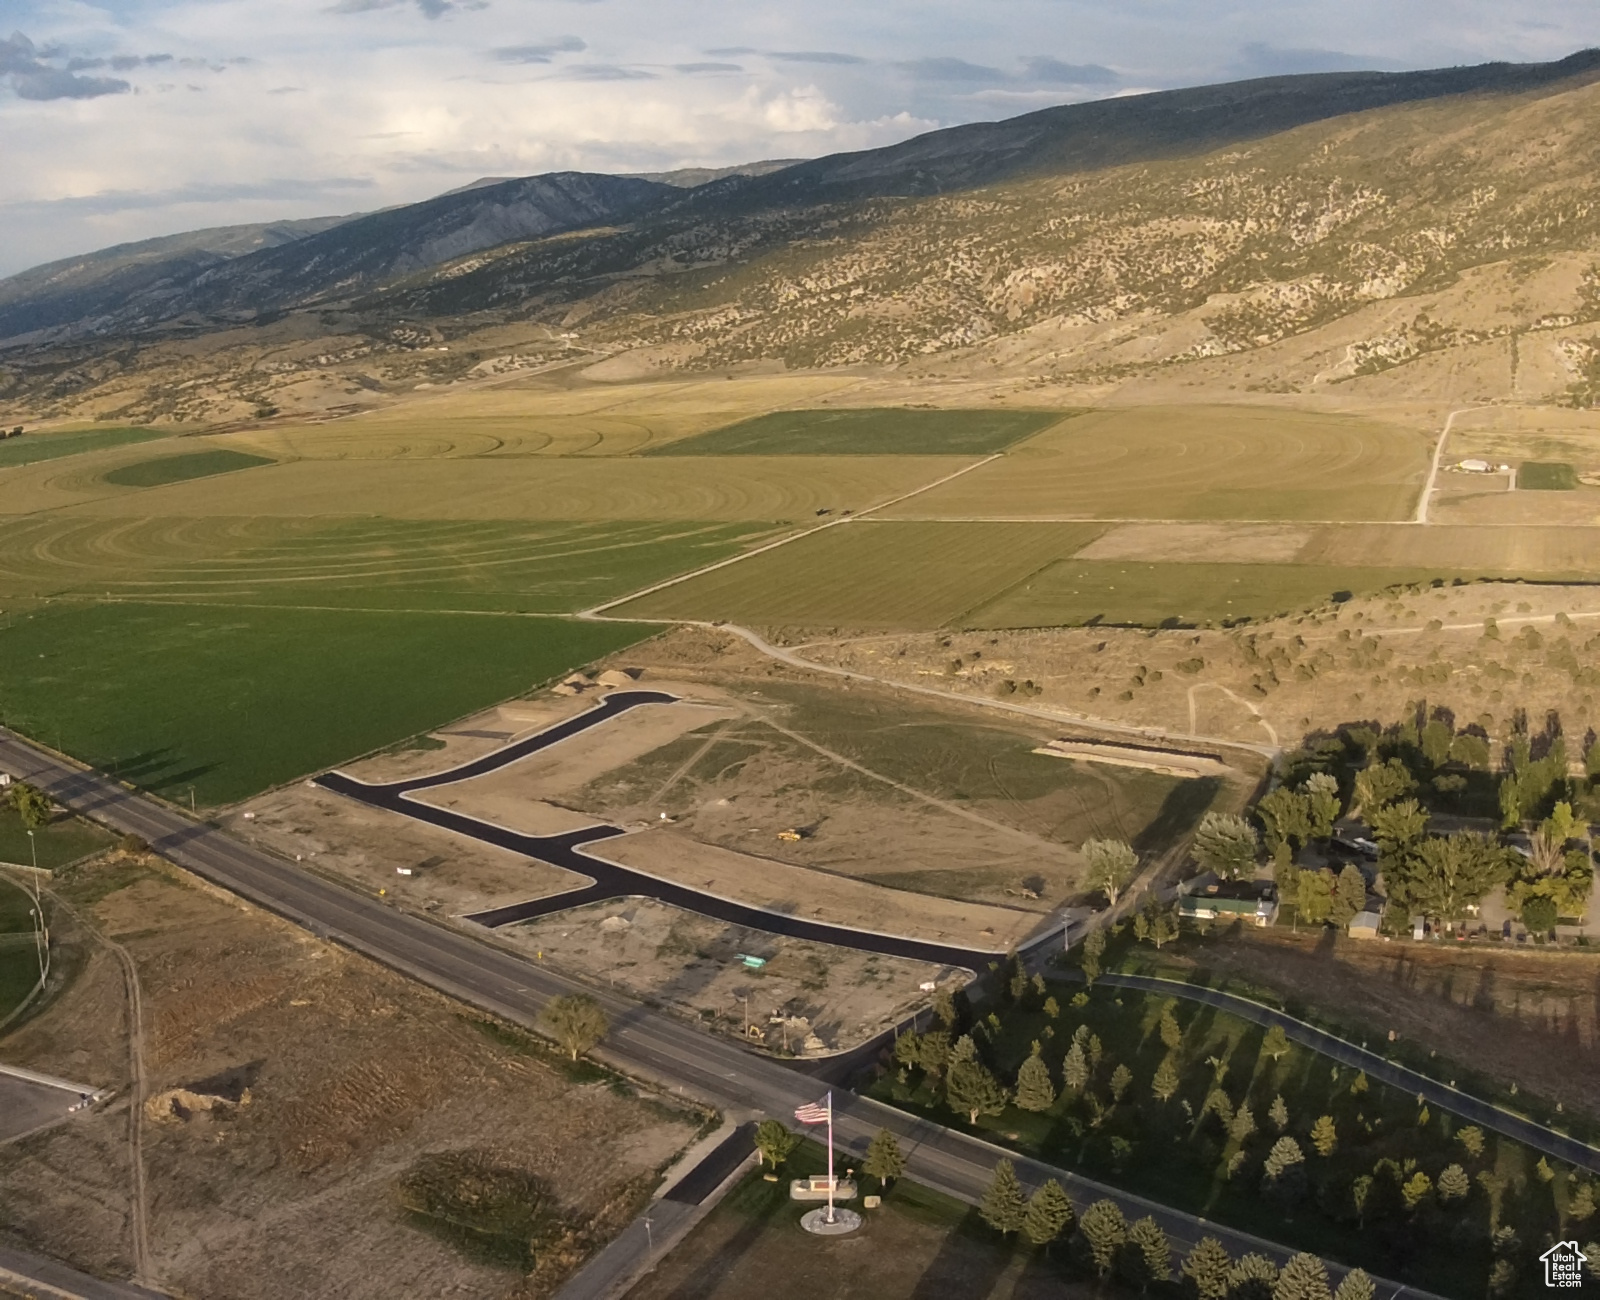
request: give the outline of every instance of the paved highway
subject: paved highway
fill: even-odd
[[[722,1110],[788,1117],[799,1104],[816,1099],[821,1085],[803,1074],[603,989],[594,989],[486,940],[436,924],[301,870],[94,773],[76,767],[0,729],[0,768],[36,785],[58,802],[118,830],[142,836],[159,854],[211,882],[452,996],[523,1026],[536,1027],[540,1010],[549,998],[582,991],[597,999],[611,1016],[612,1028],[597,1056],[615,1067]],[[861,1097],[836,1092],[836,1130],[841,1146],[860,1154],[880,1126],[897,1132],[909,1157],[907,1177],[968,1202],[979,1200],[1003,1149]],[[1284,1248],[1027,1159],[1014,1157],[1025,1185],[1056,1177],[1080,1205],[1103,1196],[1119,1202],[1131,1216],[1154,1215],[1182,1252],[1202,1235],[1216,1236],[1235,1256],[1253,1250],[1283,1259]],[[1425,1297],[1429,1293],[1387,1282],[1383,1295]]]

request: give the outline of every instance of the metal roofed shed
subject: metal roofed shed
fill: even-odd
[[[1380,937],[1381,915],[1378,911],[1364,910],[1351,919],[1348,925],[1348,933],[1351,938],[1362,939],[1376,939]]]
[[[1179,900],[1180,918],[1201,921],[1238,919],[1263,927],[1274,924],[1280,911],[1275,884],[1265,881],[1217,881],[1202,886],[1193,892],[1184,894]]]

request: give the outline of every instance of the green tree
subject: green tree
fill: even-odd
[[[1273,1300],[1273,1289],[1279,1277],[1280,1270],[1270,1258],[1256,1253],[1249,1253],[1239,1259],[1231,1268],[1228,1277],[1229,1294],[1230,1300]]]
[[[1378,809],[1392,805],[1416,789],[1416,780],[1403,762],[1396,757],[1380,765],[1370,765],[1357,774],[1355,785],[1355,803],[1371,823],[1371,815]]]
[[[1226,879],[1236,879],[1253,875],[1259,851],[1259,840],[1255,829],[1243,818],[1229,814],[1207,813],[1202,819],[1196,831],[1193,846],[1194,856],[1201,866]]]
[[[1403,860],[1426,833],[1429,816],[1414,799],[1405,799],[1397,803],[1374,808],[1367,813],[1366,820],[1380,849],[1380,859],[1386,864]]]
[[[1056,1180],[1050,1179],[1040,1186],[1028,1200],[1021,1227],[1025,1237],[1035,1246],[1047,1246],[1069,1230],[1074,1216],[1069,1198]]]
[[[917,1067],[920,1063],[920,1053],[921,1039],[914,1033],[903,1033],[896,1036],[893,1049],[893,1056],[897,1064],[906,1067]]]
[[[870,1143],[862,1168],[862,1172],[879,1180],[880,1186],[885,1186],[902,1176],[907,1161],[900,1148],[895,1134],[887,1129],[880,1129]]]
[[[1363,1269],[1357,1268],[1350,1271],[1340,1283],[1334,1293],[1333,1300],[1374,1300],[1375,1292],[1375,1283]]]
[[[972,1062],[978,1060],[978,1052],[975,1041],[971,1035],[962,1035],[952,1046],[949,1059],[951,1066],[965,1062]]]
[[[1272,1293],[1273,1300],[1331,1300],[1326,1268],[1319,1256],[1302,1253],[1293,1256],[1287,1261],[1280,1273]]]
[[[1352,1202],[1358,1217],[1358,1225],[1364,1227],[1364,1216],[1371,1197],[1374,1185],[1374,1177],[1368,1173],[1357,1177],[1352,1181],[1351,1190]]]
[[[597,1045],[609,1027],[608,1017],[596,1001],[585,995],[571,995],[554,999],[545,1006],[542,1018],[551,1035],[574,1061]]]
[[[51,820],[51,800],[30,783],[16,780],[7,788],[6,798],[18,815],[25,829],[40,830]]]
[[[1447,1203],[1464,1199],[1470,1192],[1470,1181],[1464,1169],[1460,1164],[1453,1163],[1446,1166],[1438,1176],[1437,1186],[1440,1200]]]
[[[1228,1278],[1232,1263],[1231,1256],[1215,1237],[1203,1237],[1189,1253],[1180,1270],[1187,1294],[1194,1300],[1228,1300],[1229,1284]]]
[[[1255,812],[1263,827],[1265,844],[1269,852],[1275,853],[1282,846],[1288,847],[1291,852],[1304,846],[1311,838],[1311,809],[1309,795],[1284,787],[1279,787],[1257,801]]]
[[[1124,1064],[1118,1064],[1112,1072],[1109,1084],[1112,1098],[1114,1103],[1120,1103],[1133,1081],[1132,1071]]]
[[[1009,1234],[1023,1227],[1027,1206],[1012,1160],[1002,1158],[996,1165],[993,1178],[979,1206],[979,1213],[988,1225],[1002,1233]]]
[[[1296,1199],[1303,1185],[1304,1171],[1304,1153],[1293,1137],[1285,1135],[1277,1139],[1270,1151],[1264,1165],[1264,1182],[1267,1189],[1284,1200]]]
[[[1583,1222],[1595,1215],[1596,1203],[1592,1184],[1586,1181],[1578,1184],[1569,1199],[1568,1217],[1575,1222]],[[1439,1183],[1440,1192],[1443,1199],[1445,1184],[1445,1173],[1441,1172]]]
[[[1328,923],[1333,916],[1335,877],[1329,869],[1300,871],[1296,876],[1295,900],[1297,920],[1303,920],[1312,925],[1318,925]]]
[[[1432,1181],[1424,1171],[1418,1170],[1401,1186],[1401,1195],[1408,1210],[1416,1210],[1433,1190]]]
[[[1276,1096],[1268,1112],[1268,1116],[1276,1130],[1281,1133],[1285,1130],[1289,1122],[1289,1113],[1284,1099],[1281,1094]]]
[[[1106,937],[1104,931],[1098,928],[1091,931],[1083,941],[1080,959],[1080,965],[1087,985],[1092,987],[1101,972],[1101,961],[1106,943]]]
[[[1318,772],[1310,775],[1302,787],[1308,799],[1311,838],[1317,840],[1328,839],[1342,810],[1337,779],[1328,773]]]
[[[1350,1091],[1352,1095],[1357,1096],[1363,1095],[1368,1091],[1369,1083],[1364,1071],[1358,1071],[1351,1085]]]
[[[1147,939],[1158,951],[1167,943],[1179,937],[1180,931],[1179,914],[1177,904],[1160,905],[1153,897],[1143,916],[1146,921]]]
[[[1033,1054],[1026,1059],[1019,1070],[1016,1089],[1016,1103],[1020,1108],[1035,1112],[1048,1111],[1055,1101],[1056,1095],[1048,1066],[1039,1055]]]
[[[1456,920],[1469,904],[1476,904],[1509,877],[1508,852],[1489,837],[1472,831],[1443,837],[1432,837],[1420,842],[1390,886],[1391,893],[1399,897],[1408,910],[1442,920]]]
[[[1121,893],[1134,878],[1138,867],[1138,857],[1135,851],[1123,841],[1107,839],[1093,839],[1083,842],[1081,852],[1087,864],[1087,880],[1090,885],[1103,891],[1106,895],[1110,906],[1115,906]]]
[[[1183,1032],[1174,1012],[1174,1003],[1169,999],[1162,1007],[1158,1026],[1160,1039],[1165,1047],[1170,1051],[1175,1051],[1181,1047],[1183,1039]]]
[[[1229,1134],[1235,1142],[1242,1143],[1256,1130],[1256,1122],[1250,1108],[1242,1102],[1235,1112],[1229,1125]]]
[[[947,1101],[954,1111],[968,1114],[969,1124],[975,1124],[979,1115],[1001,1114],[1007,1103],[1006,1093],[990,1071],[978,1060],[956,1061],[949,1069],[946,1086]]]
[[[1483,1155],[1485,1148],[1485,1140],[1481,1129],[1476,1126],[1467,1126],[1457,1131],[1456,1137],[1471,1158],[1476,1159]]]
[[[1058,1019],[1060,1014],[1060,1007],[1058,1002],[1052,995],[1045,999],[1043,1009],[1047,1017],[1052,1021]]]
[[[1066,1089],[1074,1093],[1081,1092],[1087,1084],[1090,1076],[1089,1064],[1081,1042],[1075,1037],[1063,1061],[1063,1081]]]
[[[800,1138],[791,1132],[778,1120],[769,1118],[760,1122],[755,1135],[755,1145],[763,1160],[767,1162],[774,1172],[783,1163],[800,1143]]]
[[[1554,898],[1548,895],[1530,893],[1524,898],[1520,911],[1522,921],[1529,932],[1537,936],[1547,935],[1556,925],[1560,910]]]
[[[1336,1126],[1331,1116],[1323,1114],[1313,1125],[1310,1136],[1312,1143],[1319,1155],[1325,1158],[1331,1157],[1338,1145]]]
[[[953,993],[946,988],[940,988],[935,991],[932,1003],[935,1016],[939,1019],[948,1033],[954,1033],[958,1016],[958,1012]]]
[[[918,1056],[921,1067],[926,1073],[935,1078],[943,1074],[949,1063],[952,1049],[949,1033],[943,1030],[932,1030],[920,1037],[918,1049]]]
[[[1163,1284],[1170,1280],[1172,1268],[1172,1250],[1170,1240],[1153,1218],[1148,1216],[1134,1222],[1128,1229],[1128,1239],[1119,1253],[1119,1270],[1127,1281],[1146,1292],[1152,1285]]]
[[[1178,1089],[1181,1081],[1172,1056],[1170,1054],[1162,1060],[1155,1073],[1152,1082],[1152,1092],[1163,1103],[1168,1102]]]
[[[1077,1236],[1092,1268],[1102,1278],[1110,1275],[1119,1251],[1128,1239],[1128,1227],[1121,1208],[1113,1201],[1103,1199],[1092,1204],[1084,1212],[1079,1222]]]
[[[1365,908],[1367,896],[1366,880],[1360,869],[1352,864],[1347,864],[1337,877],[1333,893],[1333,906],[1330,919],[1334,925],[1344,926]]]
[[[1273,1024],[1268,1029],[1264,1037],[1261,1049],[1262,1053],[1269,1056],[1275,1063],[1290,1050],[1290,1044],[1285,1032],[1279,1024]]]

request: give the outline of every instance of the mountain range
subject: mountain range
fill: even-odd
[[[1552,63],[1278,77],[1078,104],[930,133],[891,147],[794,163],[649,178],[569,173],[483,182],[430,200],[370,214],[200,232],[68,260],[0,281],[0,403],[49,411],[150,358],[163,341],[249,327],[261,332],[293,316],[393,344],[396,320],[455,338],[499,322],[536,322],[610,353],[631,352],[658,366],[897,364],[1012,340],[1081,374],[1261,349],[1396,298],[1443,291],[1476,268],[1528,258],[1565,258],[1544,306],[1515,328],[1556,320],[1567,330],[1600,309],[1592,261],[1600,218],[1600,50]],[[1350,343],[1350,377],[1462,340],[1461,327],[1412,318],[1383,337]],[[1130,357],[1106,340],[1131,322],[1165,322],[1162,344]],[[1589,362],[1580,339],[1570,348],[1572,381],[1581,386]],[[417,373],[403,366],[370,382],[404,384]],[[457,349],[456,367],[483,360],[470,349]],[[164,413],[135,402],[125,415]]]

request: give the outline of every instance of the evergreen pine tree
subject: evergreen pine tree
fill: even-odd
[[[1325,1266],[1319,1256],[1303,1253],[1292,1256],[1282,1269],[1272,1292],[1273,1300],[1332,1300]]]
[[[1196,1300],[1228,1300],[1228,1277],[1232,1261],[1226,1249],[1214,1237],[1204,1237],[1192,1249],[1182,1265],[1181,1273],[1186,1283],[1186,1291]]]
[[[941,1030],[933,1030],[921,1036],[918,1046],[918,1055],[919,1063],[926,1074],[938,1079],[949,1063],[951,1043],[948,1033]]]
[[[1103,1044],[1097,1035],[1091,1034],[1088,1041],[1087,1052],[1091,1076],[1098,1071],[1104,1056]]]
[[[1159,1022],[1159,1032],[1162,1043],[1170,1051],[1176,1051],[1182,1044],[1183,1032],[1175,1016],[1172,1003],[1168,1002],[1162,1009]]]
[[[878,1179],[881,1187],[902,1176],[906,1162],[895,1135],[887,1129],[880,1129],[871,1142],[862,1165],[862,1172]]]
[[[1470,1193],[1470,1181],[1465,1171],[1461,1165],[1453,1163],[1444,1168],[1438,1176],[1437,1185],[1440,1200],[1446,1202],[1456,1201],[1464,1198]],[[1572,1217],[1587,1217],[1577,1215],[1575,1211],[1576,1198],[1574,1198],[1572,1213]],[[1591,1200],[1588,1211],[1592,1213],[1593,1205]]]
[[[1089,1076],[1089,1065],[1082,1045],[1076,1037],[1063,1060],[1063,1080],[1066,1088],[1075,1093],[1081,1092],[1088,1082]]]
[[[974,1060],[958,1060],[950,1066],[946,1083],[947,1102],[957,1113],[967,1113],[970,1124],[975,1124],[979,1114],[999,1114],[1004,1110],[1007,1100],[1006,1094],[992,1074],[980,1061]]]
[[[1021,1226],[1024,1235],[1035,1246],[1047,1246],[1069,1229],[1073,1219],[1073,1212],[1070,1201],[1058,1182],[1050,1178],[1029,1199]]]
[[[1239,1259],[1231,1268],[1228,1275],[1228,1300],[1273,1300],[1273,1289],[1279,1277],[1279,1269],[1271,1259],[1259,1254],[1249,1253]]]
[[[1581,1182],[1576,1188],[1569,1200],[1568,1214],[1570,1219],[1577,1222],[1586,1221],[1594,1215],[1596,1207],[1593,1186],[1588,1182]],[[1439,1181],[1441,1196],[1444,1194],[1445,1174],[1441,1173]]]
[[[1376,1288],[1371,1278],[1364,1270],[1357,1268],[1348,1273],[1334,1292],[1333,1300],[1374,1300]]]
[[[1055,1102],[1055,1091],[1048,1067],[1038,1054],[1029,1056],[1022,1064],[1017,1078],[1016,1104],[1023,1109],[1035,1112],[1047,1111]]]
[[[1179,1088],[1180,1080],[1172,1055],[1167,1055],[1157,1068],[1152,1084],[1152,1092],[1163,1103],[1169,1101]]]
[[[1249,1107],[1241,1104],[1235,1112],[1229,1127],[1230,1136],[1237,1142],[1242,1143],[1256,1130],[1256,1122]]]
[[[1471,1158],[1476,1159],[1483,1155],[1485,1147],[1484,1137],[1481,1129],[1475,1126],[1469,1126],[1458,1130],[1456,1137]]]
[[[1110,1090],[1114,1102],[1120,1102],[1133,1081],[1133,1074],[1125,1064],[1119,1064],[1112,1073],[1110,1080]]]
[[[1007,1234],[1017,1231],[1023,1226],[1027,1205],[1012,1161],[1002,1158],[996,1165],[993,1179],[979,1206],[980,1216],[995,1230]]]
[[[1337,1146],[1337,1134],[1335,1125],[1331,1116],[1325,1115],[1318,1118],[1313,1125],[1310,1136],[1313,1145],[1320,1156],[1326,1158],[1332,1155]]]
[[[1145,1217],[1133,1223],[1128,1230],[1128,1239],[1119,1253],[1120,1271],[1128,1281],[1145,1291],[1153,1284],[1168,1282],[1171,1275],[1171,1244],[1165,1233],[1152,1217]]]
[[[963,1035],[955,1041],[950,1053],[950,1061],[952,1065],[959,1062],[976,1060],[978,1056],[976,1044],[971,1035]]]
[[[1045,999],[1043,1010],[1049,1019],[1054,1020],[1058,1018],[1060,1014],[1060,1007],[1058,1002],[1052,995]]]
[[[1276,1096],[1268,1112],[1268,1116],[1277,1131],[1281,1133],[1287,1128],[1289,1121],[1289,1113],[1284,1099],[1281,1094]]]
[[[1100,1277],[1107,1277],[1113,1268],[1118,1252],[1128,1238],[1128,1228],[1122,1210],[1113,1200],[1100,1200],[1088,1207],[1079,1222],[1077,1240],[1081,1243],[1088,1262]]]

